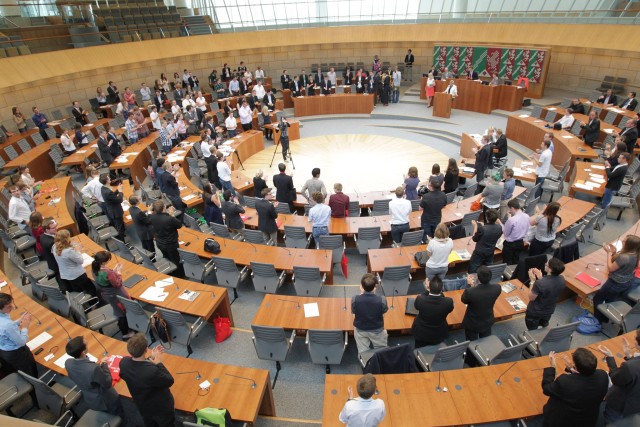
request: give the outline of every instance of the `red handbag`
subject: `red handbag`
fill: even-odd
[[[214,320],[214,325],[216,334],[215,339],[216,343],[220,343],[226,340],[230,336],[232,335],[231,323],[229,318],[218,316]]]

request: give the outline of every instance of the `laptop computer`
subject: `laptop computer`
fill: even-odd
[[[406,302],[405,313],[407,315],[413,316],[417,316],[418,315],[418,311],[415,307],[414,305],[416,298],[407,298]]]

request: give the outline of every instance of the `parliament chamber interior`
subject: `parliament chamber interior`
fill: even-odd
[[[0,277],[0,425],[171,426],[220,425],[291,426],[543,426],[623,426],[640,424],[640,327],[639,104],[635,97],[640,85],[640,9],[635,1],[414,1],[306,0],[301,2],[220,0],[9,2],[0,6]]]

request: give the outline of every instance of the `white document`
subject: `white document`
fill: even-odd
[[[608,134],[610,134],[614,132],[614,130],[612,129],[604,129],[604,131]]]
[[[565,139],[571,139],[575,137],[573,136],[565,135],[561,137]]]
[[[520,118],[525,118],[530,117],[530,116],[526,114],[519,115]]]
[[[7,285],[7,282],[6,281],[2,281],[1,283],[0,281],[0,289],[3,289],[1,288]]]
[[[170,285],[174,284],[174,281],[172,277],[169,277],[155,282],[155,286],[159,288],[163,288]]]
[[[193,199],[197,197],[197,196],[193,194],[190,194],[182,198],[184,201],[188,201]]]
[[[144,291],[140,298],[145,299],[149,301],[153,301],[160,302],[164,301],[168,295],[168,293],[165,293],[163,289],[153,286],[151,286]]]
[[[51,339],[52,337],[49,333],[45,332],[43,332],[28,342],[27,341],[27,345],[31,351],[32,351],[39,347],[44,343]]]
[[[200,384],[199,385],[200,388],[204,390],[209,389],[211,385],[211,384],[207,379]]]
[[[305,318],[315,317],[319,317],[319,308],[317,303],[306,303],[308,304],[304,304],[304,308]]]
[[[592,170],[593,169],[597,169],[604,170],[605,168],[605,166],[601,165],[591,165]]]
[[[65,353],[55,361],[54,364],[64,369],[65,367],[65,361],[73,357],[71,356],[66,353]],[[98,361],[98,359],[94,356],[88,353],[87,354],[87,358],[94,363]]]
[[[81,154],[85,153],[88,151],[86,150],[77,150],[76,153]]]
[[[85,268],[90,265],[93,262],[94,258],[85,253],[82,253],[83,263],[82,265],[84,269]]]
[[[550,111],[554,111],[558,108],[554,107],[553,107],[546,108]]]

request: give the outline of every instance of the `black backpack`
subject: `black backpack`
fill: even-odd
[[[171,339],[168,327],[165,321],[160,314],[157,312],[152,315],[151,320],[151,335],[158,339],[163,343],[170,343]]]

